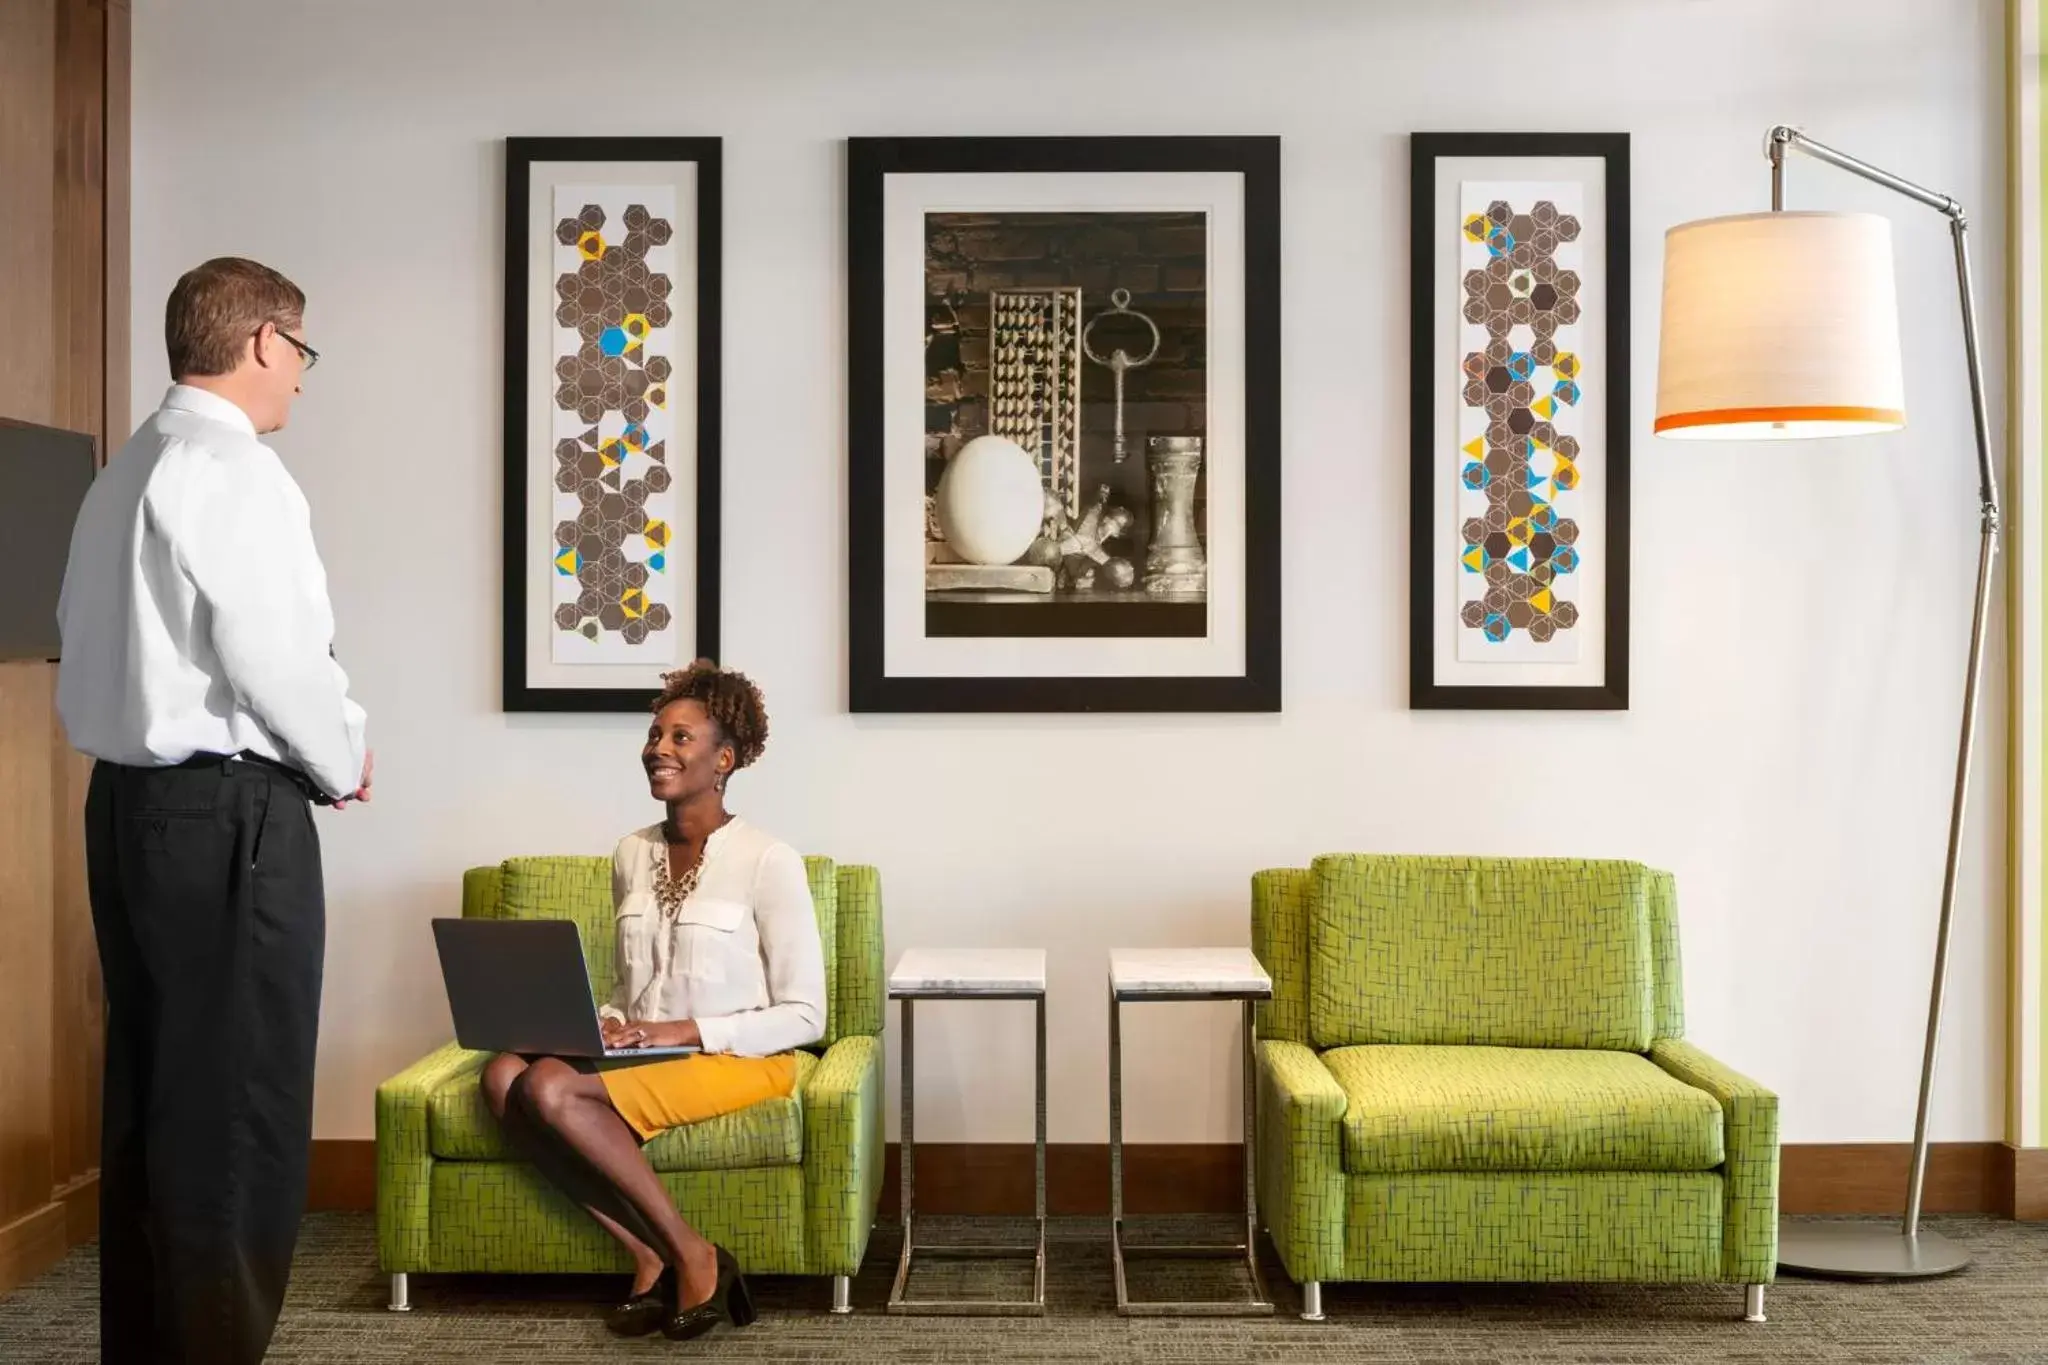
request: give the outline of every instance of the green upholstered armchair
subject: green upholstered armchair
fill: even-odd
[[[731,1251],[749,1273],[834,1276],[834,1312],[849,1311],[850,1278],[860,1267],[879,1201],[884,1159],[882,1128],[884,994],[879,879],[874,869],[805,859],[825,950],[828,993],[826,1036],[816,1048],[800,1054],[795,1095],[663,1134],[645,1150],[686,1220]],[[488,1057],[450,1042],[378,1087],[376,1099],[379,1254],[392,1283],[392,1308],[409,1307],[408,1275],[435,1272],[625,1272],[630,1259],[595,1223],[509,1150],[479,1090],[479,1074]],[[613,912],[608,858],[523,858],[465,874],[464,917],[563,918],[579,924],[595,1000],[608,998],[614,978]]]
[[[1684,1041],[1674,879],[1632,862],[1343,855],[1318,858],[1310,869],[1261,871],[1252,882],[1253,949],[1274,979],[1275,995],[1258,1013],[1258,1181],[1263,1217],[1288,1273],[1303,1286],[1305,1317],[1320,1318],[1321,1281],[1714,1281],[1747,1286],[1745,1317],[1761,1322],[1763,1286],[1775,1276],[1779,1150],[1777,1097]]]

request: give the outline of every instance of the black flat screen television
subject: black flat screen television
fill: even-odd
[[[4,587],[0,587],[0,661],[56,660],[60,651],[56,610],[73,527],[81,504],[96,472],[95,443],[91,435],[0,418],[0,563],[5,563]]]

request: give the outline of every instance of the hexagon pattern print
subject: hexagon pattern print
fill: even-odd
[[[554,193],[555,365],[551,409],[555,459],[552,659],[558,663],[633,663],[646,657],[652,643],[668,654],[678,586],[668,558],[677,500],[668,454],[672,428],[667,389],[673,380],[674,187],[556,187]]]
[[[1459,604],[1458,655],[1466,661],[1573,662],[1578,656],[1579,585],[1585,574],[1576,509],[1584,496],[1578,416],[1585,398],[1579,234],[1582,188],[1573,184],[1465,183],[1460,188],[1461,384],[1456,452]]]

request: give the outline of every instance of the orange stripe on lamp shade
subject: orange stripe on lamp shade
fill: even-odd
[[[1904,388],[1890,224],[1871,214],[1788,211],[1736,215],[1679,225],[1666,233],[1655,433],[1674,439],[1757,439],[1842,436],[1892,431],[1904,425]]]
[[[1900,409],[1861,406],[1812,406],[1745,407],[1671,413],[1657,416],[1653,429],[1658,434],[1695,428],[1770,424],[1776,426],[1807,424],[1853,424],[1859,426],[1899,428],[1905,426],[1905,413]]]

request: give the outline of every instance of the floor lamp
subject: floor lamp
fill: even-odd
[[[1789,1271],[1857,1279],[1917,1278],[1948,1273],[1967,1265],[1970,1256],[1949,1240],[1919,1228],[1927,1151],[1929,1101],[1937,1051],[1992,570],[2000,521],[1969,263],[1966,214],[1954,201],[1779,125],[1768,133],[1773,211],[1683,224],[1667,232],[1656,432],[1663,437],[1700,439],[1761,439],[1853,435],[1894,430],[1904,425],[1902,371],[1889,221],[1876,215],[1783,211],[1783,160],[1793,150],[1872,181],[1943,214],[1950,222],[1976,439],[1981,529],[1975,600],[1906,1209],[1902,1226],[1786,1224],[1780,1230],[1779,1265]]]

